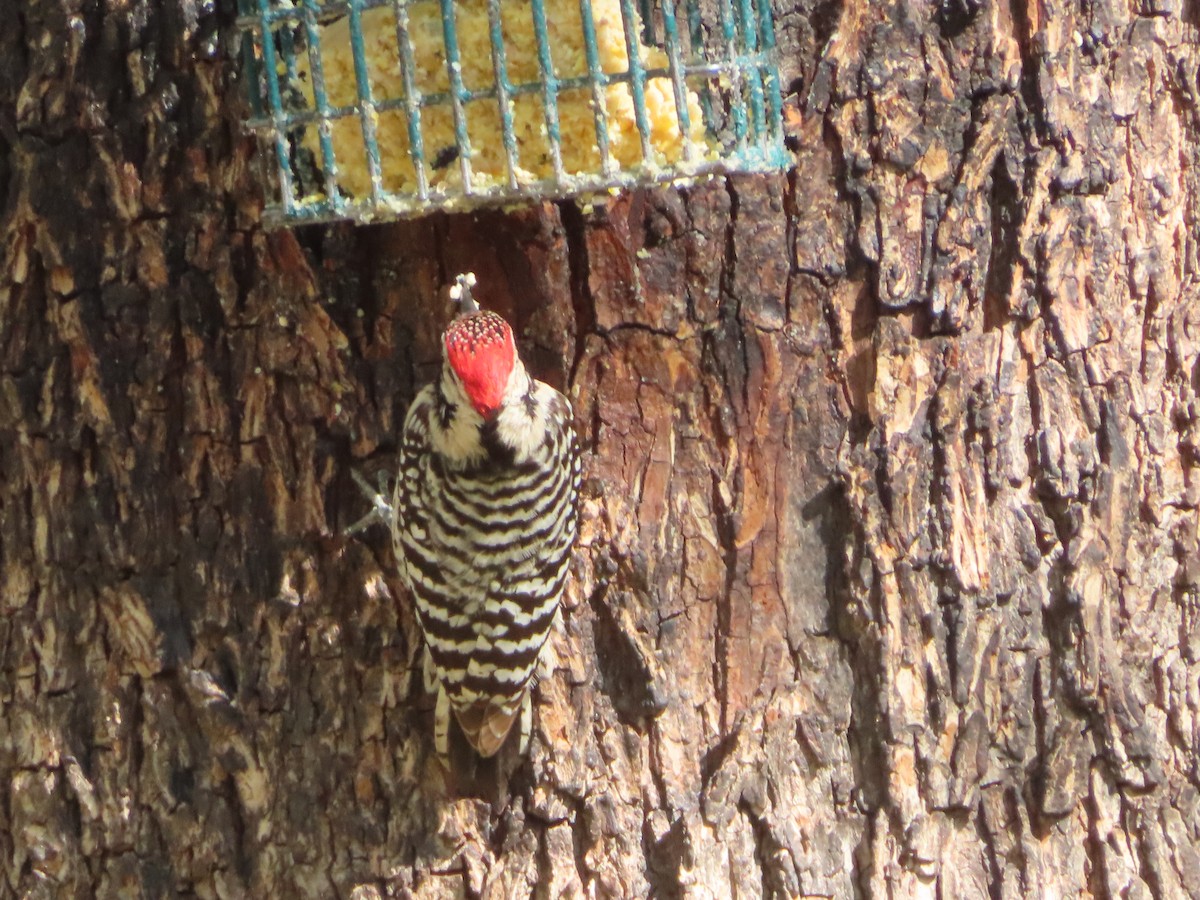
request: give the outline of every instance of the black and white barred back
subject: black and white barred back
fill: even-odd
[[[400,572],[414,599],[439,694],[437,749],[445,755],[449,705],[475,750],[485,757],[498,751],[519,712],[529,715],[528,690],[541,650],[553,627],[576,536],[580,464],[569,401],[552,387],[527,377],[518,360],[515,387],[500,414],[486,420],[465,402],[461,384],[447,365],[440,382],[426,387],[415,399],[405,421],[394,501],[394,539]]]

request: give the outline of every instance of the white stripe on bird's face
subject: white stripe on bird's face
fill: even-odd
[[[543,444],[550,421],[549,408],[556,391],[544,383],[532,380],[518,358],[510,373],[501,404],[494,418],[497,439],[512,451],[514,463],[519,464],[534,458]],[[462,385],[452,367],[444,366],[441,385],[442,393],[454,411],[446,425],[435,416],[431,437],[432,448],[454,468],[463,468],[481,463],[486,455],[480,435],[486,419],[472,406]]]
[[[543,446],[548,428],[555,424],[550,414],[552,399],[557,393],[553,388],[539,381],[532,381],[521,366],[519,377],[515,370],[505,397],[505,402],[496,418],[497,436],[503,444],[513,450],[514,462],[519,464],[536,458]]]
[[[443,367],[441,383],[441,393],[452,412],[448,422],[443,420],[438,409],[434,410],[431,417],[432,424],[430,437],[432,449],[453,468],[463,468],[479,464],[484,460],[486,452],[480,440],[480,431],[484,423],[483,417],[474,409],[457,375],[449,365]]]

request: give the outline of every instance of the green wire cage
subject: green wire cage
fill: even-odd
[[[251,108],[250,125],[261,138],[271,191],[265,215],[269,223],[292,225],[347,218],[362,222],[590,194],[724,173],[786,169],[776,48],[769,0],[499,0],[240,0],[245,70]]]

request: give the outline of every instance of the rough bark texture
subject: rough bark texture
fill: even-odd
[[[572,204],[378,227],[263,232],[252,144],[241,131],[230,13],[190,1],[0,0],[0,896],[383,897],[1200,896],[1200,482],[1197,13],[1179,0],[778,3],[796,167],[784,178],[749,177],[627,196],[587,214]],[[366,510],[348,471],[390,467],[398,423],[415,389],[435,374],[449,279],[466,268],[479,274],[481,301],[514,319],[531,367],[574,394],[589,476],[570,598],[539,688],[533,752],[478,764],[459,747],[449,776],[432,753],[431,704],[420,688],[416,626],[382,533],[346,541],[339,530]]]

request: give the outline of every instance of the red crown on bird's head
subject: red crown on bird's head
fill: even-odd
[[[470,276],[460,276],[458,280],[459,291],[451,294],[457,299],[461,298],[466,312],[455,319],[443,335],[446,360],[457,376],[475,410],[485,418],[491,417],[499,409],[511,374],[516,362],[516,351],[512,329],[502,317],[491,311],[479,311],[469,293],[469,286],[475,280]]]

